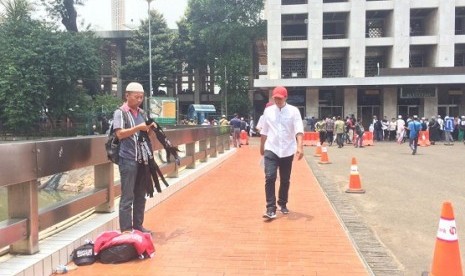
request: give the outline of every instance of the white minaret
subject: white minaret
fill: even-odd
[[[124,29],[125,19],[125,0],[111,0],[111,10],[112,26],[112,30],[122,30]]]

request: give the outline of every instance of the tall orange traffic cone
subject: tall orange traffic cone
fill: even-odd
[[[317,163],[324,164],[330,164],[328,156],[327,149],[326,147],[322,147],[321,149],[322,153],[321,151],[320,161]]]
[[[430,146],[431,144],[430,140],[429,139],[429,131],[420,131],[419,133],[418,142],[418,146],[424,147],[426,146]]]
[[[318,142],[316,147],[315,150],[314,156],[316,157],[320,157],[322,153],[321,146],[320,142]]]
[[[358,170],[357,162],[355,157],[352,158],[352,159],[350,175],[349,184],[349,188],[344,192],[349,193],[365,193],[365,190],[362,189],[361,186],[360,176]]]
[[[444,202],[442,208],[441,216],[438,229],[434,253],[432,268],[430,275],[435,276],[463,276],[460,255],[456,225],[452,205],[450,202]]]

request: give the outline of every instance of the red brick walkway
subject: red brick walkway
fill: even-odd
[[[308,166],[304,160],[294,163],[288,207],[291,212],[287,215],[278,214],[278,218],[270,222],[264,222],[262,215],[265,209],[264,174],[259,164],[260,157],[258,146],[253,144],[239,149],[237,153],[211,171],[147,212],[145,226],[155,231],[154,238],[156,253],[152,259],[135,261],[122,264],[112,265],[97,263],[69,272],[69,275],[219,275],[327,275],[331,276],[348,275],[369,275]]]

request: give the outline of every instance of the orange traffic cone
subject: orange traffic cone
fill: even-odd
[[[438,229],[434,253],[432,268],[430,275],[435,276],[463,276],[457,232],[455,220],[452,205],[450,202],[444,202],[442,208],[441,216]]]
[[[240,144],[242,145],[246,145],[250,144],[248,142],[248,136],[246,131],[245,130],[241,130],[240,135]]]
[[[419,134],[418,141],[418,145],[422,147],[429,146],[431,145],[431,143],[429,139],[429,131],[420,131]]]
[[[365,190],[362,189],[361,186],[360,176],[358,170],[357,162],[355,157],[353,157],[352,160],[350,175],[349,183],[349,187],[346,191],[346,193],[365,193]]]
[[[332,162],[329,162],[328,156],[327,149],[326,147],[322,147],[321,149],[322,153],[321,151],[320,161],[317,163],[324,164],[329,164]]]
[[[316,147],[315,150],[314,156],[316,157],[320,157],[322,153],[321,146],[320,142],[318,142]]]

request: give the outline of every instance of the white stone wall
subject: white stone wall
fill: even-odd
[[[397,117],[397,88],[403,85],[422,84],[431,84],[463,86],[464,78],[452,75],[426,76],[365,77],[365,63],[367,47],[375,47],[375,52],[385,48],[385,68],[409,68],[411,49],[416,51],[425,49],[425,66],[442,67],[454,67],[454,52],[456,43],[465,43],[465,35],[455,35],[455,7],[465,7],[465,0],[390,0],[378,1],[352,0],[345,2],[325,3],[321,0],[309,0],[307,5],[281,5],[281,0],[265,0],[268,31],[268,72],[265,78],[253,81],[255,86],[266,88],[282,85],[289,87],[307,87],[306,116],[318,116],[318,92],[321,87],[344,88],[344,114],[357,114],[357,87],[363,88],[374,86],[381,90],[381,111],[388,117]],[[288,49],[307,49],[307,78],[293,79],[281,79],[281,52]],[[281,15],[294,13],[308,13],[307,41],[281,41]],[[323,39],[323,14],[334,12],[347,13],[346,39]],[[339,78],[323,78],[323,54],[327,57],[334,53],[347,53],[345,68],[347,77]],[[386,12],[383,38],[365,38],[366,28],[366,13],[375,11]],[[424,22],[425,34],[420,36],[410,36],[410,18],[412,9],[431,10]],[[421,109],[425,116],[435,115],[437,108],[437,98],[421,100]]]
[[[365,64],[366,46],[383,46],[387,48],[386,63],[390,68],[408,68],[411,45],[425,45],[432,54],[429,63],[437,67],[446,67],[454,65],[454,47],[456,42],[455,29],[455,6],[465,5],[465,0],[424,0],[418,1],[394,0],[378,1],[352,0],[348,2],[332,3],[323,4],[321,0],[309,0],[307,5],[281,5],[281,0],[266,0],[266,12],[268,31],[268,80],[276,80],[281,78],[281,49],[300,48],[306,48],[308,56],[307,63],[307,76],[311,79],[317,79],[322,78],[322,62],[324,49],[331,48],[342,49],[346,48],[348,53],[346,66],[348,78],[363,78],[365,73]],[[308,40],[304,42],[299,41],[281,42],[281,15],[293,13],[301,9],[301,7],[306,7],[303,11],[308,13]],[[347,39],[331,40],[323,40],[323,13],[330,12],[348,12],[347,31]],[[391,11],[385,18],[387,22],[384,30],[386,36],[375,40],[367,40],[365,37],[366,11]],[[433,9],[430,20],[426,20],[427,36],[410,37],[410,9]]]

